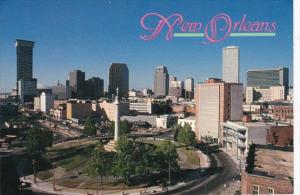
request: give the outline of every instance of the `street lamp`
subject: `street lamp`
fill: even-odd
[[[33,168],[34,182],[35,184],[36,182],[36,175],[35,162],[36,164],[35,159],[32,160]]]

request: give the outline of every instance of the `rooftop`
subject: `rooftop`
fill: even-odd
[[[250,149],[248,156],[251,155],[252,158],[248,158],[248,169],[248,173],[249,173],[262,176],[283,179],[293,179],[293,152],[288,150],[289,149],[284,149],[276,147],[257,145],[253,145],[254,149],[251,151]]]

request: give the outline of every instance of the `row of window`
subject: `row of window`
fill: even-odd
[[[259,195],[259,185],[253,185],[253,190],[252,194],[257,195]],[[268,194],[270,195],[274,195],[274,188],[268,188]]]

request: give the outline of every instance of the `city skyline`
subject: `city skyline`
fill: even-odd
[[[83,5],[76,1],[72,3],[64,2],[57,4],[50,2],[43,4],[35,1],[21,2],[19,6],[13,6],[19,2],[13,1],[0,3],[0,19],[5,30],[1,32],[0,41],[2,45],[0,49],[0,61],[1,71],[0,92],[10,92],[15,85],[16,75],[16,51],[13,45],[15,39],[24,39],[36,42],[33,54],[33,77],[37,79],[39,84],[50,86],[55,85],[58,79],[62,82],[67,79],[67,75],[71,70],[79,69],[86,72],[88,78],[95,76],[104,79],[104,85],[106,90],[108,85],[108,73],[109,65],[113,62],[127,63],[130,74],[130,89],[153,88],[153,76],[155,67],[161,64],[168,68],[170,75],[175,75],[180,81],[192,76],[196,83],[210,77],[222,78],[222,48],[233,44],[240,48],[240,68],[241,80],[246,86],[246,72],[251,69],[264,68],[288,67],[290,71],[290,85],[293,80],[292,74],[293,70],[292,61],[292,39],[291,14],[292,7],[286,2],[275,2],[257,7],[248,3],[238,4],[239,10],[230,7],[225,3],[216,8],[204,9],[211,4],[202,2],[191,2],[191,6],[180,7],[184,2],[177,1],[166,4],[155,2],[143,2],[134,7],[137,2],[125,4],[119,1],[106,1],[100,2],[92,1]],[[201,18],[207,20],[218,12],[223,11],[229,13],[233,18],[238,19],[245,13],[254,20],[276,20],[278,28],[276,37],[250,37],[232,38],[219,43],[203,45],[197,38],[185,38],[166,41],[161,37],[151,42],[142,41],[139,37],[142,31],[139,25],[139,20],[144,14],[153,9],[166,15],[178,10],[187,17],[194,20]],[[267,13],[262,11],[271,5],[274,10]],[[83,6],[86,10],[78,12],[79,6]],[[127,15],[122,22],[117,18]],[[62,17],[62,21],[58,22],[56,17]],[[281,15],[279,10],[289,14]],[[57,12],[55,17],[53,12],[55,8]],[[15,29],[15,21],[19,26]],[[117,23],[116,27],[110,23]],[[219,2],[214,0],[214,4]],[[119,12],[114,12],[115,8]]]

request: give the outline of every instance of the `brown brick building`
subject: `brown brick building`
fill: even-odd
[[[267,132],[267,144],[269,144],[280,147],[285,147],[291,145],[293,145],[293,126],[271,126],[269,130]]]
[[[246,169],[242,171],[241,184],[241,193],[244,194],[293,194],[293,150],[286,148],[273,147],[261,145],[256,145],[252,144],[249,149],[247,160],[247,164]]]
[[[271,106],[269,110],[269,114],[272,114],[274,119],[277,120],[281,120],[285,121],[289,119],[292,119],[293,117],[293,106],[291,105],[286,106],[282,106],[274,105],[275,106]]]

